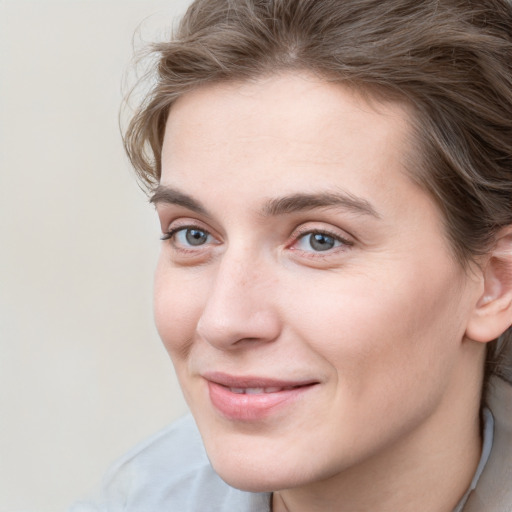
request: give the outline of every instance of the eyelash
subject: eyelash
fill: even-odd
[[[310,258],[325,258],[340,250],[342,251],[354,245],[353,241],[327,229],[316,229],[305,226],[292,233],[292,239],[291,243],[285,246],[291,250],[305,254]],[[335,247],[321,251],[308,251],[295,248],[293,247],[307,236],[313,234],[322,235],[333,239],[335,242],[339,242],[340,246]],[[198,225],[180,225],[163,234],[160,238],[163,241],[173,240],[177,233],[188,230],[197,230],[202,232],[209,236],[213,236],[209,231]],[[198,248],[190,248],[178,247],[173,244],[174,249],[182,253],[198,253]],[[197,246],[200,249],[202,245]]]
[[[160,240],[165,241],[172,240],[177,233],[182,231],[191,230],[195,230],[203,232],[208,235],[212,236],[210,232],[202,227],[197,225],[182,225],[171,229],[160,237]]]
[[[333,231],[326,229],[304,227],[299,229],[292,235],[293,241],[287,246],[293,250],[300,251],[299,249],[293,249],[293,246],[309,235],[316,234],[325,236],[331,238],[336,242],[338,242],[342,245],[337,247],[323,251],[301,251],[302,252],[308,254],[308,257],[321,258],[327,257],[338,250],[343,250],[354,245],[354,242]]]
[[[166,241],[172,239],[176,233],[182,230],[189,229],[200,229],[199,227],[195,226],[179,226],[181,227],[174,228],[163,234],[160,238],[161,241]]]

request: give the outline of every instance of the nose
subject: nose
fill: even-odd
[[[280,321],[274,298],[276,281],[272,279],[270,271],[262,264],[257,264],[249,257],[235,259],[226,254],[218,265],[205,306],[197,324],[197,334],[208,343],[221,350],[236,349],[251,343],[265,343],[273,341],[279,336],[280,328]]]

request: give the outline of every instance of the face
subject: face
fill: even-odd
[[[289,74],[248,83],[208,85],[182,96],[172,108],[164,140],[161,184],[154,198],[164,236],[155,282],[155,312],[157,328],[174,364],[187,401],[201,432],[210,459],[217,472],[234,487],[257,491],[290,488],[329,478],[378,458],[403,440],[435,434],[435,419],[448,410],[447,397],[457,387],[465,326],[475,300],[476,288],[453,257],[443,230],[441,215],[430,197],[409,178],[403,164],[409,147],[407,109],[396,104],[369,105],[352,91],[305,74]]]

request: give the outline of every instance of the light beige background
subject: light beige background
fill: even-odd
[[[142,25],[142,37],[151,39],[186,9],[187,0],[68,0],[0,1],[0,512],[59,511],[97,484],[108,465],[131,446],[186,411],[170,363],[154,329],[151,310],[152,274],[159,243],[155,214],[136,185],[122,150],[117,121],[122,76],[131,56],[132,36],[140,21],[158,11]]]

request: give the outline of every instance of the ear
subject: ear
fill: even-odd
[[[487,256],[486,262],[482,270],[483,291],[476,304],[466,329],[466,337],[479,342],[488,342],[497,338],[512,325],[512,225],[502,229],[498,234],[496,243],[493,249]]]

